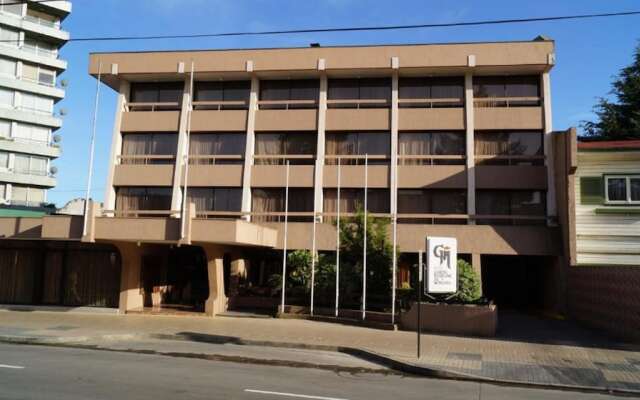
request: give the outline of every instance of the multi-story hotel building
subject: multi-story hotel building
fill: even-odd
[[[53,105],[64,97],[65,91],[56,86],[57,76],[66,69],[67,62],[58,57],[59,50],[69,38],[69,34],[61,29],[61,22],[71,12],[71,3],[67,1],[33,1],[17,2],[13,0],[0,0],[0,84],[0,203],[24,206],[40,206],[47,201],[47,189],[56,186],[56,180],[51,171],[51,161],[60,155],[60,149],[57,144],[59,138],[53,134],[61,125],[61,119],[53,115]]]
[[[284,241],[285,189],[289,181],[287,249],[315,249],[335,253],[338,194],[341,216],[352,214],[361,203],[368,186],[368,212],[391,221],[396,217],[399,258],[398,286],[411,280],[411,268],[428,235],[457,237],[459,251],[482,275],[484,295],[502,305],[562,308],[569,243],[566,222],[575,132],[553,132],[549,75],[554,63],[554,42],[540,38],[525,42],[324,47],[234,50],[97,53],[90,56],[90,73],[118,93],[103,209],[91,208],[82,240],[116,245],[122,265],[121,275],[111,278],[101,275],[101,282],[116,278],[121,290],[106,303],[128,312],[148,304],[193,302],[211,315],[242,302],[243,296],[269,297],[268,276],[279,272]],[[78,217],[53,216],[13,229],[13,236],[28,235],[40,224],[41,237],[50,240],[80,238]]]

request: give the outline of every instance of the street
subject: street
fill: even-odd
[[[241,399],[253,400],[266,399],[308,399],[331,400],[385,399],[603,399],[616,397],[604,395],[508,387],[474,383],[380,374],[352,374],[305,368],[293,368],[201,360],[188,358],[54,347],[0,344],[0,399]]]

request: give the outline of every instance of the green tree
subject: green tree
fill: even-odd
[[[462,259],[458,259],[457,263],[458,273],[458,290],[455,295],[455,298],[462,303],[472,303],[478,301],[481,297],[481,283],[477,273],[473,269],[472,265]]]
[[[635,49],[632,64],[624,68],[612,83],[612,89],[610,93],[616,101],[600,97],[594,109],[597,121],[583,121],[582,126],[587,137],[605,140],[640,139],[640,44]]]

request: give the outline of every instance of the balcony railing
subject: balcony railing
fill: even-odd
[[[240,100],[241,101],[194,101],[193,106],[194,110],[229,110],[248,109],[248,101],[244,101]]]
[[[51,87],[55,87],[55,82],[44,82],[38,79],[34,79],[27,77],[23,76],[20,78],[24,81],[46,86]]]
[[[478,165],[543,165],[546,158],[544,155],[475,155],[476,163]]]
[[[539,106],[541,105],[541,97],[537,96],[530,97],[488,97],[484,98],[478,97],[474,99],[474,107],[479,108],[512,107]]]
[[[181,212],[181,210],[103,210],[102,213],[103,216],[107,216],[112,215],[116,217],[134,218],[149,217],[167,217],[173,215],[179,215]]]
[[[464,165],[466,157],[465,155],[398,155],[398,165]]]
[[[259,100],[258,105],[259,109],[282,109],[286,110],[293,109],[310,109],[317,108],[318,104],[317,100]]]
[[[37,176],[51,176],[46,170],[30,169],[13,168],[8,170],[11,171],[15,174],[19,174]]]
[[[292,165],[313,165],[315,160],[315,155],[309,154],[294,154],[290,155],[253,155],[255,165],[285,165],[287,160]]]
[[[134,164],[141,165],[148,165],[169,164],[173,164],[176,156],[172,155],[120,155],[117,157],[121,164],[125,164],[130,165]]]
[[[386,108],[390,107],[390,101],[386,99],[332,99],[327,101],[328,108],[344,108],[351,109],[374,108]]]
[[[181,108],[181,102],[130,102],[126,104],[126,111],[134,112],[139,111],[149,111],[153,112],[158,111],[179,111]]]
[[[32,107],[21,105],[16,107],[16,109],[23,111],[27,111],[33,113],[50,116],[54,114],[52,110],[44,110]]]
[[[244,163],[244,155],[189,155],[189,164],[194,165],[236,165]]]
[[[337,165],[339,159],[341,165],[365,165],[365,157],[370,165],[389,165],[390,161],[390,155],[325,155],[325,165]]]
[[[39,25],[56,29],[60,29],[60,22],[58,21],[53,21],[49,20],[39,17],[27,14],[22,18],[26,21],[38,24]]]
[[[399,108],[441,108],[460,107],[464,106],[464,98],[438,98],[428,99],[422,98],[420,99],[398,99]]]
[[[22,46],[22,50],[23,50],[36,55],[49,58],[57,58],[59,53],[55,50],[53,50],[37,47],[32,46],[25,44]]]

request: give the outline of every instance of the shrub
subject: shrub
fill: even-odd
[[[458,290],[455,295],[455,298],[462,303],[473,303],[478,301],[481,297],[481,284],[479,276],[474,270],[471,264],[461,259],[457,260],[458,276]]]

